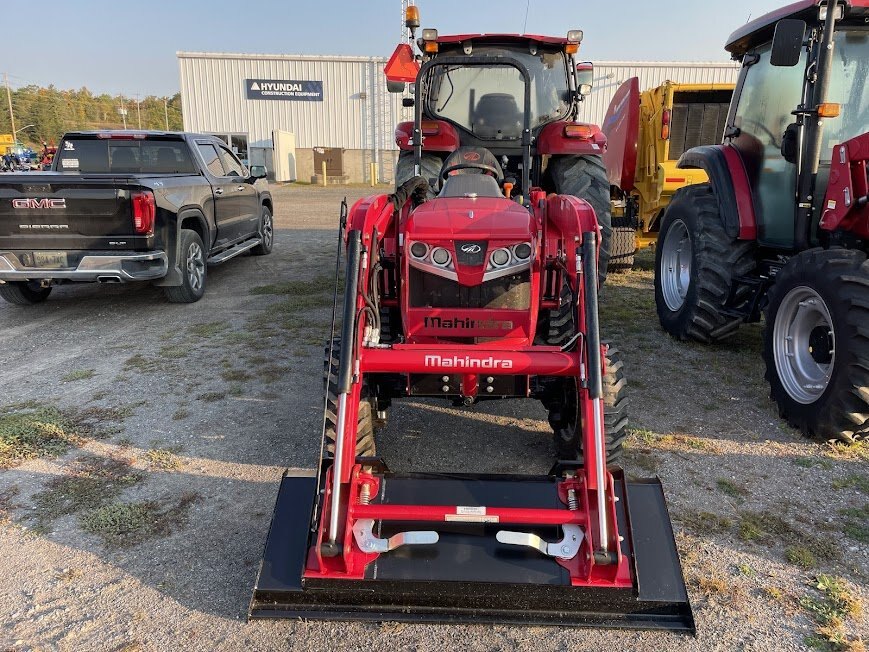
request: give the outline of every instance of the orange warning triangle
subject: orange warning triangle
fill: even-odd
[[[410,44],[400,44],[396,48],[386,65],[384,71],[386,76],[389,81],[398,82],[415,82],[420,66],[414,57]]]

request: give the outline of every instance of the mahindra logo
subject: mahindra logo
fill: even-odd
[[[513,369],[513,364],[512,360],[495,358],[491,356],[484,358],[473,358],[469,356],[454,356],[446,357],[438,355],[425,355],[424,360],[424,366],[440,368],[443,367],[451,367],[463,369]]]
[[[479,254],[482,250],[481,246],[477,244],[465,244],[461,246],[461,251],[466,254]]]
[[[12,202],[13,208],[18,209],[66,209],[65,198],[54,199],[48,198],[43,198],[39,199],[35,198],[25,198],[23,199],[13,199]]]
[[[477,152],[471,151],[472,152],[467,152],[463,154],[464,160],[472,162],[478,161],[481,159],[481,155]]]

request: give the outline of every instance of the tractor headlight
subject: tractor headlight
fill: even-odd
[[[457,278],[452,254],[450,250],[441,246],[433,246],[423,242],[415,241],[409,243],[409,254],[408,261],[411,266],[426,272],[454,280]]]
[[[411,254],[413,257],[421,260],[425,258],[429,251],[429,247],[425,244],[421,242],[415,242],[411,245],[410,250]]]
[[[445,249],[441,247],[438,247],[433,250],[431,254],[431,258],[432,262],[441,267],[446,267],[450,263],[451,257],[450,253]]]
[[[490,252],[487,267],[484,276],[484,281],[509,275],[529,269],[531,265],[531,260],[533,251],[531,243],[525,242],[513,245],[497,248]]]

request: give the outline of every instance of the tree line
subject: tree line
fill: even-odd
[[[39,146],[43,142],[58,142],[64,132],[76,130],[122,129],[125,121],[118,109],[126,109],[126,124],[128,129],[166,129],[168,123],[169,130],[182,130],[182,116],[180,92],[170,97],[148,96],[140,99],[137,106],[136,98],[105,94],[95,95],[86,88],[78,90],[61,90],[52,86],[44,87],[30,85],[21,87],[12,91],[12,103],[18,140],[27,144]],[[12,133],[8,104],[5,97],[0,97],[0,133]]]

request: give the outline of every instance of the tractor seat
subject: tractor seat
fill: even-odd
[[[463,197],[470,194],[475,194],[480,197],[501,197],[502,193],[499,183],[503,178],[503,173],[500,165],[495,156],[487,148],[466,146],[458,149],[448,156],[441,169],[445,170],[455,165],[479,163],[495,169],[498,173],[497,178],[492,176],[483,169],[467,168],[452,172],[442,184],[438,197]]]

